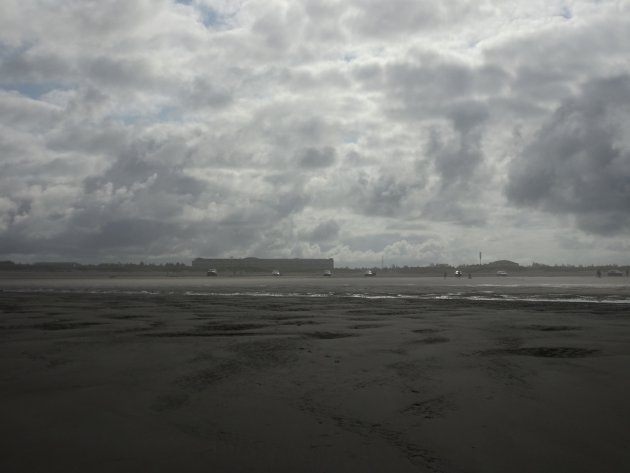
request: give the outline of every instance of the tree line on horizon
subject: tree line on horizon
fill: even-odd
[[[593,272],[613,269],[626,270],[630,269],[630,265],[609,264],[605,265],[580,265],[562,264],[550,265],[534,262],[527,267],[508,260],[500,260],[483,264],[453,265],[445,263],[432,264],[425,266],[392,265],[384,267],[335,267],[336,272],[349,272],[371,270],[384,273],[392,273],[407,274],[422,273],[441,274],[445,272],[449,273],[457,269],[469,273],[475,273],[501,270],[518,273],[531,271],[542,272]],[[199,272],[193,269],[192,265],[179,262],[173,263],[146,263],[142,261],[138,263],[127,262],[82,264],[74,262],[50,262],[16,263],[12,261],[0,261],[0,270],[29,271],[108,271],[131,272],[149,272],[153,271],[170,272]]]

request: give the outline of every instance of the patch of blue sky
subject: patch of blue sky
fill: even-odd
[[[225,24],[224,18],[221,14],[211,7],[202,3],[193,3],[193,0],[175,0],[175,3],[193,7],[199,14],[201,20],[205,27],[213,27],[220,26]]]
[[[200,17],[202,22],[206,28],[219,27],[226,25],[226,17],[214,9],[208,6],[200,5],[198,9],[200,13]]]
[[[564,18],[568,20],[572,18],[573,16],[573,12],[571,8],[567,5],[563,5],[561,9],[561,11],[560,15]]]

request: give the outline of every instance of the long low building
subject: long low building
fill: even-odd
[[[334,269],[334,261],[332,258],[326,259],[306,259],[302,258],[284,259],[268,259],[249,257],[247,258],[197,258],[192,261],[192,268],[196,270],[205,271],[212,269],[222,272],[235,274],[246,273],[263,273],[277,270],[284,273],[294,273],[317,272]]]

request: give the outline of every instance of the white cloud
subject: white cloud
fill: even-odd
[[[347,264],[378,265],[383,254],[395,264],[465,263],[482,249],[489,255],[521,261],[582,262],[584,244],[593,257],[626,259],[627,218],[626,157],[630,136],[620,95],[601,85],[630,75],[626,46],[630,41],[630,6],[618,1],[421,2],[240,0],[140,1],[8,1],[4,2],[0,28],[0,244],[5,256],[35,259],[55,256],[69,259],[186,258],[197,256],[331,256]],[[603,150],[611,157],[608,167],[597,166]],[[569,230],[573,238],[557,238]]]

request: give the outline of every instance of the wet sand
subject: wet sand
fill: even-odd
[[[0,283],[0,406],[2,443],[0,469],[7,472],[130,471],[315,472],[355,471],[442,472],[623,471],[630,463],[630,304],[622,302],[629,296],[628,280],[565,279],[458,280],[435,278],[342,279],[200,278],[153,280],[7,280]],[[576,297],[591,297],[587,303]]]

